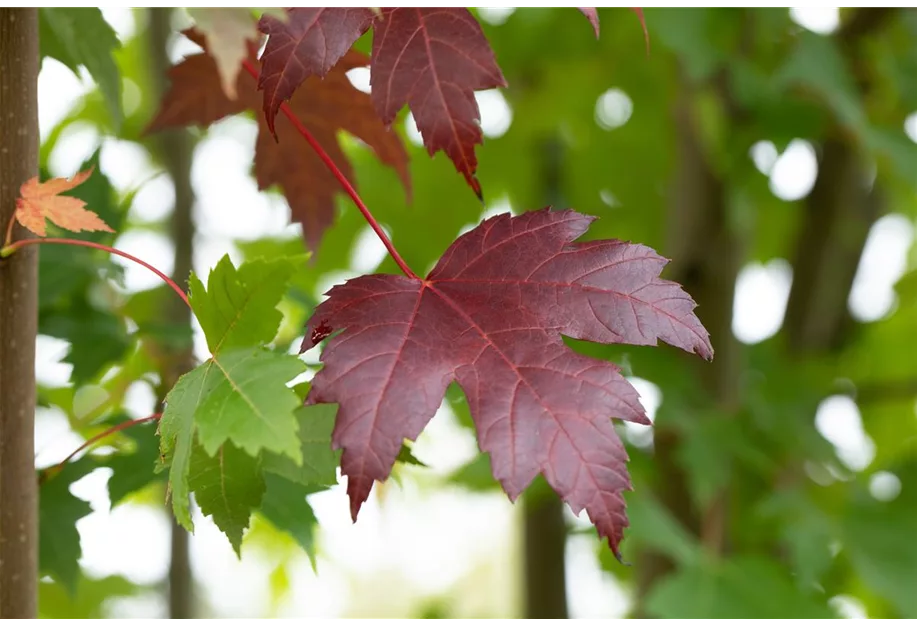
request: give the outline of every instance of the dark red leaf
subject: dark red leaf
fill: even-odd
[[[439,407],[448,384],[454,380],[464,389],[476,427],[481,449],[490,454],[494,476],[514,500],[539,472],[576,513],[584,508],[615,553],[627,523],[622,492],[630,487],[625,451],[612,426],[611,417],[648,424],[636,392],[613,364],[577,354],[564,344],[561,335],[598,342],[655,345],[658,339],[710,359],[713,353],[707,333],[693,312],[695,303],[677,284],[658,278],[666,261],[648,248],[612,240],[571,243],[586,231],[593,218],[571,211],[541,210],[513,218],[506,214],[492,218],[454,242],[425,280],[386,275],[363,276],[333,288],[309,321],[303,350],[338,330],[321,354],[324,366],[312,382],[309,403],[340,403],[333,439],[334,448],[343,448],[342,471],[346,475],[354,520],[375,481],[387,478],[405,439],[415,439]]]
[[[339,129],[358,137],[371,147],[380,159],[397,171],[410,197],[410,186],[407,152],[397,134],[385,128],[375,113],[369,96],[353,87],[346,75],[347,70],[368,65],[369,58],[352,50],[344,56],[324,79],[314,76],[307,80],[290,105],[297,116],[322,145],[345,175],[352,179],[351,164],[341,149],[337,136]],[[303,224],[303,235],[310,247],[316,248],[324,231],[333,221],[335,213],[334,199],[341,187],[314,153],[297,138],[290,122],[283,117],[277,124],[285,128],[285,141],[278,143],[274,140],[262,116],[258,115],[259,129],[254,165],[259,188],[264,189],[276,184],[281,186],[291,209],[293,219]],[[223,91],[215,62],[207,53],[188,56],[170,71],[172,85],[148,130],[193,124],[206,126],[228,115],[258,109],[259,103],[255,80],[246,73],[240,74],[237,81],[238,100],[230,100]],[[185,33],[200,45],[204,41],[194,31]]]
[[[372,100],[384,123],[391,124],[402,107],[408,103],[430,156],[442,149],[480,197],[480,187],[475,176],[477,165],[474,146],[484,141],[479,124],[480,115],[473,91],[507,85],[480,26],[470,12],[463,8],[383,8],[374,23],[371,71]]]
[[[342,129],[359,138],[372,148],[381,161],[394,168],[399,175],[409,197],[411,192],[407,153],[397,134],[384,126],[375,113],[368,95],[355,89],[346,76],[347,70],[368,65],[369,59],[362,53],[350,50],[323,79],[315,76],[308,79],[290,102],[290,107],[349,180],[354,180],[352,168],[338,141],[337,132]],[[340,192],[340,185],[327,168],[299,137],[289,120],[282,116],[276,123],[282,130],[283,140],[276,143],[263,124],[256,145],[255,172],[261,190],[277,183],[282,187],[290,205],[293,217],[303,225],[303,233],[310,248],[316,249],[325,230],[333,222],[335,214],[334,196]]]
[[[282,102],[290,99],[294,92],[305,80],[314,75],[324,77],[353,44],[371,25],[374,13],[370,8],[288,8],[287,22],[266,14],[259,21],[259,29],[269,36],[262,58],[262,68],[258,87],[264,91],[263,108],[268,127],[276,137],[275,118]]]

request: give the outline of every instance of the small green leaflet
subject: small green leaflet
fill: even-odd
[[[203,514],[211,516],[219,528],[224,531],[239,557],[243,533],[248,526],[252,510],[260,504],[265,490],[265,484],[257,458],[253,458],[227,442],[211,457],[199,446],[194,447],[191,457],[189,483]]]
[[[300,407],[295,411],[299,425],[299,438],[303,464],[298,465],[285,456],[268,452],[264,454],[264,469],[288,480],[307,486],[328,486],[336,483],[336,469],[339,464],[340,451],[332,451],[330,444],[337,404],[320,404]]]
[[[107,482],[112,509],[128,496],[154,482],[161,481],[164,476],[156,474],[154,469],[158,460],[159,446],[156,435],[157,425],[152,422],[147,424],[136,425],[122,433],[135,441],[135,447],[132,451],[115,453],[100,463],[110,468],[113,473]]]
[[[39,568],[41,573],[52,577],[73,595],[81,572],[78,562],[81,555],[80,538],[75,524],[81,519],[93,512],[88,502],[74,496],[70,491],[70,486],[97,468],[95,461],[88,456],[66,465],[58,472],[46,475],[40,486],[39,499]]]
[[[306,552],[312,564],[313,570],[316,568],[314,540],[314,529],[317,523],[313,510],[307,501],[306,496],[321,489],[316,486],[308,487],[272,473],[266,473],[264,477],[266,488],[260,510],[262,515],[277,529],[288,533]]]
[[[237,550],[251,509],[258,504],[263,487],[258,458],[263,450],[286,456],[298,465],[304,462],[297,413],[302,409],[302,397],[285,385],[305,370],[305,365],[295,356],[277,353],[261,347],[275,337],[283,315],[276,309],[296,268],[297,258],[252,261],[236,269],[226,255],[209,274],[207,289],[194,274],[190,280],[190,301],[212,352],[212,358],[180,378],[168,396],[160,427],[160,453],[171,465],[169,475],[173,508],[177,520],[189,530],[193,529],[189,506],[190,493],[194,490],[204,511],[211,514]],[[203,462],[204,458],[220,460],[230,455],[241,472],[232,475],[232,481]],[[226,483],[234,499],[240,499],[239,510],[220,503],[212,490]]]
[[[80,65],[84,66],[96,82],[110,112],[113,125],[116,131],[122,122],[123,114],[120,97],[121,83],[119,71],[112,53],[121,46],[115,33],[96,7],[76,8],[60,8],[42,7],[40,11],[40,43],[43,56],[50,56],[60,61],[76,74]]]
[[[397,457],[397,461],[408,465],[415,465],[427,468],[429,466],[414,456],[411,445],[407,441],[402,444],[402,447]]]

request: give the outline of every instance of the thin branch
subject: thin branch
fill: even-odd
[[[135,419],[120,423],[94,436],[86,441],[59,463],[54,466],[42,471],[39,482],[43,483],[49,478],[55,475],[72,459],[81,452],[101,440],[109,436],[133,426],[159,420],[163,414],[157,413],[143,418]]]
[[[15,212],[11,217],[7,226],[6,233],[4,241],[4,247],[9,246],[12,240],[12,234],[16,218]]]
[[[168,285],[191,310],[191,305],[185,292],[168,276],[150,264],[126,252],[107,246],[93,242],[63,238],[37,238],[35,239],[20,240],[0,249],[0,258],[8,257],[20,249],[30,245],[47,244],[60,244],[87,247],[105,251],[132,261],[146,268],[154,273]]]
[[[392,243],[363,201],[353,186],[331,158],[286,103],[282,103],[280,109],[298,131],[306,140],[318,156],[328,168],[344,190],[348,194],[382,242],[389,253],[405,275],[411,278],[420,278],[411,269],[397,251]],[[245,60],[243,64],[248,73],[257,81],[259,77],[259,71],[250,60]]]
[[[917,397],[917,379],[898,379],[900,380],[874,381],[855,384],[855,390],[852,396],[859,404],[874,404],[907,401]]]

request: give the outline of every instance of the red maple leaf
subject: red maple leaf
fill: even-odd
[[[347,477],[353,519],[376,481],[387,478],[405,438],[415,440],[440,405],[447,386],[455,379],[465,391],[482,450],[490,454],[495,477],[513,501],[539,472],[576,513],[584,509],[616,554],[627,521],[622,492],[630,488],[625,451],[609,418],[649,424],[636,392],[614,364],[577,354],[563,343],[561,335],[598,342],[655,345],[658,339],[710,359],[713,353],[707,333],[693,312],[695,303],[677,284],[658,278],[667,261],[647,247],[612,240],[572,243],[587,230],[593,218],[569,210],[554,212],[547,209],[512,218],[507,213],[488,220],[453,243],[425,280],[389,275],[362,276],[333,288],[308,322],[303,351],[336,331],[343,331],[328,341],[321,358],[325,365],[313,380],[308,403],[339,403],[332,446],[343,449],[342,470]]]
[[[506,82],[479,24],[468,10],[463,8],[383,8],[374,23],[371,69],[372,100],[384,123],[391,124],[402,107],[408,103],[430,156],[443,149],[480,198],[481,190],[475,174],[478,165],[473,146],[483,142],[479,121],[480,115],[473,91],[506,86]]]
[[[398,135],[384,126],[374,112],[369,96],[353,87],[346,75],[347,70],[368,65],[369,59],[359,52],[349,51],[323,79],[315,76],[307,80],[290,105],[296,115],[321,144],[346,176],[352,180],[352,168],[338,142],[337,131],[344,130],[359,138],[372,148],[379,158],[397,171],[409,196],[410,188],[407,153]],[[262,116],[258,115],[259,131],[255,154],[255,172],[260,190],[279,183],[291,208],[292,218],[303,225],[303,235],[310,247],[316,248],[325,230],[333,221],[335,213],[334,196],[341,190],[338,183],[317,156],[295,137],[291,126],[283,143],[275,142]],[[257,111],[260,103],[255,80],[247,74],[240,74],[237,80],[237,100],[229,99],[222,88],[216,62],[206,53],[189,56],[170,71],[171,86],[148,130],[195,124],[206,126],[226,116],[249,110]],[[204,42],[199,34],[189,30],[186,35],[201,46]],[[278,124],[291,124],[284,118]]]
[[[268,127],[276,137],[275,118],[282,102],[290,99],[294,92],[305,80],[314,75],[324,77],[348,51],[352,45],[371,25],[374,14],[370,8],[295,8],[287,10],[287,22],[266,14],[259,21],[259,29],[269,36],[261,61],[262,65],[258,88],[264,91],[263,108]]]
[[[593,27],[597,39],[600,34],[600,24],[598,14],[596,8],[578,8],[588,20]],[[647,52],[649,52],[649,36],[642,8],[630,8],[637,16],[640,22],[644,34]]]

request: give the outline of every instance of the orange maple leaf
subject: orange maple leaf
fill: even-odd
[[[62,196],[58,194],[72,189],[86,181],[93,172],[93,167],[86,171],[78,173],[70,179],[54,178],[42,183],[35,176],[20,187],[20,197],[16,202],[15,217],[23,227],[43,238],[46,234],[46,219],[60,227],[70,231],[113,231],[97,214],[84,208],[86,202],[74,197]]]

